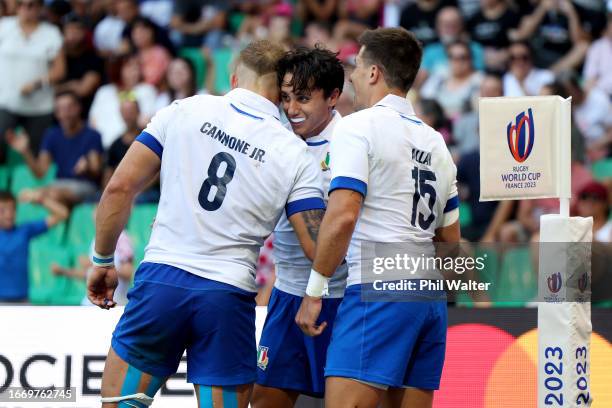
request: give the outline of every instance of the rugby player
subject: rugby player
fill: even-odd
[[[175,102],[158,112],[127,153],[115,172],[102,196],[97,213],[94,270],[88,280],[88,296],[94,304],[107,309],[114,306],[113,293],[118,281],[112,255],[119,235],[128,220],[133,199],[160,171],[161,197],[144,259],[135,275],[135,284],[128,294],[129,302],[114,332],[102,380],[103,407],[141,407],[150,405],[156,392],[168,377],[175,373],[183,354],[187,349],[187,381],[194,384],[199,407],[247,407],[256,373],[255,314],[255,261],[263,241],[272,231],[284,211],[306,253],[314,255],[313,235],[317,230],[325,208],[319,170],[305,144],[279,122],[279,88],[276,71],[278,61],[284,54],[282,48],[267,41],[258,41],[249,45],[240,53],[231,78],[232,91],[224,96],[196,96]]]
[[[317,337],[306,336],[295,323],[295,317],[305,292],[312,263],[305,255],[287,218],[283,216],[274,231],[274,252],[276,279],[270,298],[266,320],[258,348],[258,375],[251,404],[254,408],[273,407],[278,408],[293,407],[299,395],[303,394],[321,398],[324,392],[324,367],[326,354],[331,334],[331,329]],[[322,176],[324,193],[328,190],[330,181],[329,154],[329,145],[334,127],[342,117],[334,109],[342,90],[344,82],[344,69],[334,52],[321,48],[299,48],[288,53],[279,61],[278,78],[281,88],[281,101],[282,107],[294,133],[304,140],[311,154],[318,164]],[[344,264],[339,267],[329,285],[329,294],[323,300],[321,318],[331,326],[344,292],[348,267]]]
[[[433,248],[433,241],[458,242],[460,238],[455,165],[441,135],[418,119],[406,96],[420,67],[422,48],[415,36],[403,28],[383,28],[364,32],[359,39],[361,46],[351,78],[355,91],[355,105],[362,110],[343,118],[335,127],[330,149],[332,174],[327,211],[319,232],[314,262],[305,296],[295,319],[307,335],[321,335],[326,325],[318,321],[324,293],[330,278],[348,251],[349,274],[345,294],[335,321],[325,369],[326,383],[325,406],[337,408],[376,407],[383,401],[385,406],[397,407],[428,408],[432,406],[434,389],[438,389],[444,360],[447,323],[446,301],[402,302],[362,301],[361,292],[367,285],[361,283],[361,251],[368,242],[378,243],[425,242]]]

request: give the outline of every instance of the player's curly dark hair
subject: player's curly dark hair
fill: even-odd
[[[308,93],[313,89],[322,89],[325,98],[329,97],[336,88],[342,93],[344,82],[344,69],[336,53],[326,49],[318,44],[315,48],[299,47],[286,53],[279,61],[277,72],[279,84],[283,84],[283,80],[286,73],[290,73],[293,75],[290,86],[292,86],[295,93]]]

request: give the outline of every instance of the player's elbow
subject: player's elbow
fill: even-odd
[[[358,216],[351,213],[351,212],[346,211],[336,214],[333,218],[333,225],[335,226],[335,230],[340,234],[347,234],[352,235],[355,228],[357,222]]]
[[[134,186],[126,180],[125,180],[120,177],[115,177],[116,173],[110,180],[107,185],[104,191],[104,196],[109,197],[131,197],[135,195],[135,191]]]

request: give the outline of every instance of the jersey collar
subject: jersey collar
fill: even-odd
[[[280,115],[278,107],[268,99],[252,91],[242,88],[236,88],[224,95],[233,101],[243,105],[243,106],[251,109],[274,117],[275,119],[280,120]]]
[[[374,106],[379,106],[388,107],[398,112],[403,115],[408,116],[414,116],[415,112],[410,102],[406,98],[391,94],[388,94]]]
[[[342,117],[339,112],[333,110],[333,116],[331,120],[319,135],[314,136],[306,139],[306,143],[310,146],[316,146],[324,144],[330,140],[332,136],[333,130],[335,126]]]

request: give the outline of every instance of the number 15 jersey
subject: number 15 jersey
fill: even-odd
[[[264,240],[273,230],[284,210],[288,216],[301,211],[324,208],[323,195],[318,167],[305,144],[282,126],[278,119],[278,109],[272,102],[250,91],[238,88],[223,96],[196,96],[175,102],[158,112],[137,140],[152,149],[161,159],[161,196],[149,243],[146,247],[144,261],[174,266],[202,277],[226,283],[251,292],[255,292],[255,264],[259,250]]]
[[[350,244],[348,257],[349,273],[347,285],[361,283],[361,263],[366,252],[360,253],[364,242],[381,243],[417,242],[432,243],[436,229],[453,224],[458,218],[458,200],[456,184],[456,169],[442,136],[417,118],[410,103],[404,98],[389,94],[373,107],[346,116],[336,125],[330,147],[330,155],[332,178],[329,191],[330,196],[335,189],[349,189],[360,192],[364,197],[361,213]]]

